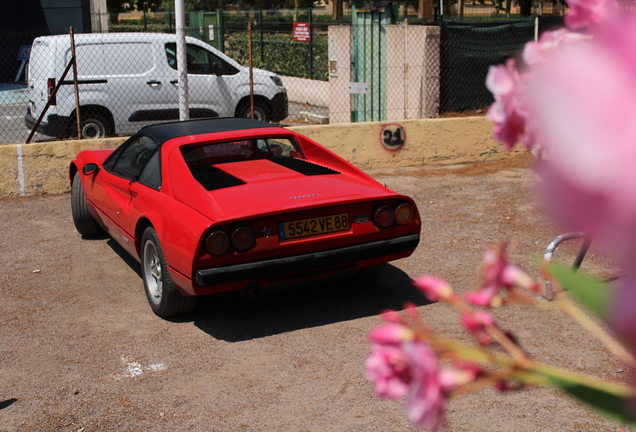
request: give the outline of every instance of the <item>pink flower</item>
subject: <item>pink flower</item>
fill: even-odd
[[[502,298],[498,294],[500,288],[494,285],[490,285],[479,290],[466,293],[465,300],[475,306],[484,307],[498,307],[502,305]]]
[[[395,399],[403,396],[407,393],[409,384],[412,378],[408,360],[402,346],[403,341],[412,338],[412,331],[399,324],[388,324],[375,329],[369,334],[369,338],[372,343],[372,352],[365,363],[366,373],[369,380],[375,383],[375,392],[379,397]]]
[[[467,312],[462,314],[461,321],[465,329],[474,336],[481,344],[486,345],[493,341],[490,335],[486,330],[487,326],[495,325],[495,319],[489,314],[482,311],[476,311],[472,312]]]
[[[414,285],[420,289],[425,297],[434,302],[438,301],[441,298],[447,298],[453,294],[453,291],[449,284],[444,280],[431,275],[422,275],[414,281]]]
[[[409,418],[415,425],[428,427],[434,429],[443,419],[445,399],[437,357],[427,345],[414,337],[414,333],[409,329],[401,325],[391,323],[374,329],[369,336],[372,343],[372,352],[365,364],[367,378],[375,383],[375,392],[379,397],[396,399],[408,394],[407,410]]]
[[[484,251],[482,273],[482,282],[480,288],[476,291],[468,292],[465,297],[468,302],[474,305],[482,307],[495,307],[500,306],[503,302],[500,292],[502,289],[509,290],[514,287],[520,287],[532,290],[537,290],[537,284],[518,267],[508,262],[505,253],[505,244],[497,248],[489,248]]]
[[[494,388],[497,390],[501,392],[505,392],[510,390],[514,388],[510,385],[510,383],[504,380],[500,380],[496,382],[495,381]]]
[[[453,369],[441,369],[438,358],[434,351],[411,330],[403,325],[392,322],[372,330],[369,336],[372,346],[372,351],[365,364],[367,378],[374,383],[375,392],[379,397],[394,399],[407,395],[407,413],[410,420],[414,425],[430,428],[434,430],[445,422],[444,412],[446,399],[450,391],[475,379],[479,373],[479,369],[469,364],[459,364]],[[390,319],[394,320],[396,316],[390,315]]]
[[[444,412],[445,406],[445,399],[444,388],[442,384],[442,377],[437,358],[427,345],[416,343],[405,344],[405,351],[411,363],[412,377],[407,404],[407,411],[409,419],[415,426],[429,428],[433,430],[445,422]]]
[[[484,374],[483,369],[477,365],[477,364],[465,361],[454,361],[451,368],[443,369],[440,373],[440,380],[443,390],[447,392],[454,390],[473,381]]]
[[[616,8],[615,0],[568,0],[569,9],[565,16],[564,20],[566,24],[570,29],[575,30],[581,29],[600,22],[605,18],[606,18],[611,8]]]
[[[583,44],[567,44],[558,48],[548,61],[533,71],[527,87],[527,108],[542,136],[546,158],[537,162],[536,171],[540,178],[542,195],[555,216],[570,230],[585,231],[624,254],[631,250],[636,234],[636,121],[636,17],[607,19],[594,28],[594,38]]]
[[[495,102],[492,104],[487,113],[487,119],[494,122],[494,138],[501,141],[507,151],[510,151],[524,134],[526,127],[527,118],[524,112],[520,108],[520,104],[521,78],[516,68],[514,59],[509,59],[505,65],[490,66],[486,80],[486,86],[493,95]]]
[[[632,350],[636,349],[636,314],[634,313],[636,310],[636,276],[633,271],[623,280],[616,291],[612,300],[611,311],[609,315],[609,323],[616,332],[624,341],[628,343]]]
[[[524,62],[529,66],[536,66],[545,62],[556,48],[563,44],[575,42],[579,42],[590,38],[587,35],[572,32],[566,29],[560,29],[553,31],[545,31],[537,42],[531,41],[524,46],[523,55]]]
[[[393,310],[386,310],[381,313],[381,315],[385,322],[390,323],[402,324],[403,320],[401,316],[397,311]]]
[[[434,430],[446,423],[445,412],[445,401],[448,396],[449,392],[473,381],[482,373],[481,369],[472,363],[462,362],[455,363],[453,368],[442,369],[438,367],[436,357],[428,349],[426,345],[414,345],[407,348],[414,370],[414,379],[410,389],[407,406],[409,419],[416,426],[426,427]]]

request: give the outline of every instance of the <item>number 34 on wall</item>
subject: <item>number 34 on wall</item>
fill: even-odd
[[[396,123],[392,123],[383,125],[380,134],[380,142],[387,150],[394,151],[398,150],[405,144],[406,138],[405,128],[401,125]]]

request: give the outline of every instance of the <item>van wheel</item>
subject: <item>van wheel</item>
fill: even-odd
[[[96,139],[114,135],[114,131],[113,131],[109,121],[101,114],[92,114],[90,115],[82,116],[80,125],[81,131],[81,135],[83,139]],[[74,120],[71,127],[71,138],[76,137],[77,135],[75,123]]]
[[[267,109],[263,106],[257,102],[255,102],[254,107],[254,119],[257,120],[266,122],[270,120],[267,114]],[[251,112],[249,103],[244,103],[239,111],[238,117],[251,118]]]

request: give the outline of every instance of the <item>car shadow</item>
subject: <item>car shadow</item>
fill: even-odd
[[[418,306],[431,304],[412,284],[410,277],[400,269],[389,265],[385,272],[377,280],[366,282],[354,282],[350,280],[319,280],[272,288],[264,291],[263,295],[256,298],[246,299],[238,295],[213,295],[200,297],[198,307],[192,313],[170,320],[176,322],[192,322],[201,330],[216,339],[231,342],[237,342],[260,338],[297,330],[315,327],[377,315],[382,311],[388,309],[401,310],[405,302],[409,301]]]
[[[142,276],[141,271],[141,267],[140,263],[135,260],[124,248],[111,238],[110,237],[106,243],[137,275],[141,280]]]
[[[359,283],[349,278],[329,277],[264,288],[260,296],[252,298],[244,298],[236,292],[215,294],[199,297],[196,309],[189,313],[165,319],[171,322],[193,322],[195,326],[215,339],[231,342],[238,342],[270,336],[296,330],[315,327],[377,315],[386,309],[402,310],[407,301],[419,306],[431,304],[412,283],[411,279],[406,273],[389,264],[380,277],[374,280]],[[141,282],[141,266],[127,251],[111,238],[106,243],[139,277]]]

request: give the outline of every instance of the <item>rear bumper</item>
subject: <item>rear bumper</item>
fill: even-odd
[[[199,270],[195,274],[195,281],[199,287],[212,286],[250,280],[266,278],[277,278],[281,276],[301,273],[333,266],[341,267],[346,264],[359,262],[412,251],[418,246],[420,237],[418,233],[406,236],[323,251],[281,258],[216,268]]]
[[[55,137],[64,137],[68,136],[68,128],[69,117],[59,116],[55,114],[51,114],[46,117],[46,121],[41,122],[36,131],[45,135]],[[37,120],[32,115],[29,107],[27,107],[27,112],[24,120],[27,127],[32,130]]]

